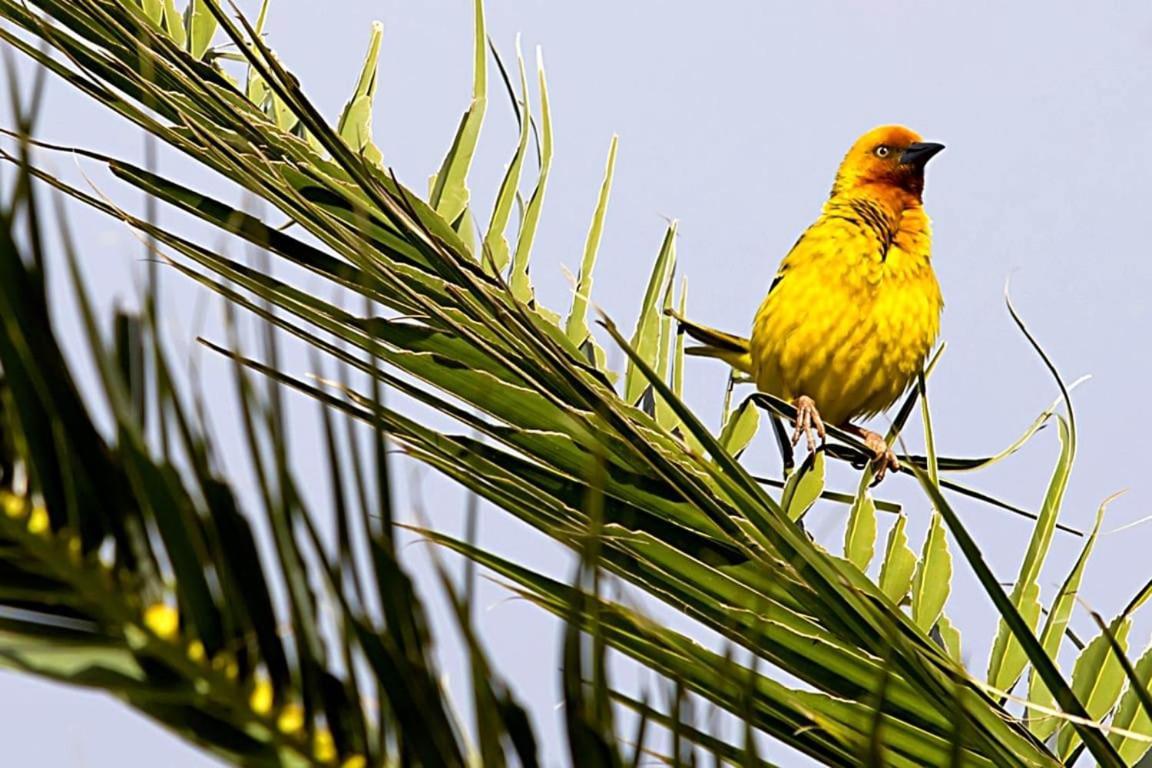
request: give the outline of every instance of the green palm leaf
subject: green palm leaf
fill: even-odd
[[[824,488],[824,462],[867,459],[859,440],[833,427],[829,445],[774,492],[734,456],[753,439],[756,407],[792,419],[791,406],[765,393],[752,396],[715,437],[682,401],[682,348],[671,338],[676,224],[665,235],[630,342],[604,317],[604,329],[627,357],[621,393],[589,342],[586,298],[611,179],[614,144],[590,232],[569,323],[537,302],[528,273],[552,161],[552,124],[542,66],[539,71],[541,168],[512,249],[503,245],[532,123],[525,86],[517,147],[483,242],[491,262],[473,253],[468,177],[487,100],[483,8],[477,1],[472,102],[425,202],[379,164],[368,131],[377,37],[342,121],[330,126],[253,25],[210,0],[196,0],[189,12],[189,53],[174,45],[155,9],[129,0],[0,0],[0,16],[64,55],[54,56],[3,27],[0,38],[103,104],[292,220],[298,236],[172,179],[90,152],[122,181],[327,282],[347,299],[342,305],[131,214],[24,163],[24,172],[74,200],[128,223],[150,237],[178,271],[266,324],[268,339],[260,355],[242,350],[235,338],[204,343],[233,362],[245,433],[260,492],[259,516],[239,509],[152,339],[160,410],[189,460],[176,467],[144,439],[136,364],[149,329],[124,320],[120,349],[107,349],[82,291],[78,293],[115,428],[115,441],[94,428],[52,337],[28,332],[49,327],[40,274],[9,246],[0,262],[0,353],[13,446],[37,496],[10,491],[0,527],[18,575],[0,585],[0,601],[46,609],[44,616],[0,621],[0,659],[23,670],[111,690],[155,718],[243,764],[307,765],[362,758],[371,764],[464,765],[474,752],[440,688],[424,611],[397,553],[386,452],[393,445],[583,556],[576,584],[561,583],[496,553],[430,530],[423,535],[497,572],[519,593],[567,622],[564,674],[569,745],[576,763],[624,765],[611,701],[628,702],[603,673],[608,649],[629,656],[682,691],[668,714],[632,707],[673,730],[674,760],[693,744],[756,765],[753,732],[761,731],[827,764],[939,764],[1056,766],[1058,758],[959,664],[959,632],[942,613],[952,564],[945,525],[1005,622],[996,679],[1016,679],[1027,661],[1072,720],[1059,747],[1068,755],[1079,738],[1102,765],[1122,765],[1117,746],[1084,721],[1116,703],[1059,676],[1024,599],[1047,554],[1072,458],[1062,461],[1041,509],[1017,596],[1004,596],[942,492],[975,493],[939,476],[989,465],[1018,450],[1052,414],[1048,411],[1012,447],[986,459],[938,458],[925,403],[927,457],[900,456],[936,511],[922,558],[912,555],[899,517],[876,584],[863,571],[873,557],[876,509],[894,509],[868,495],[868,470],[854,496]],[[360,508],[334,497],[337,549],[325,544],[285,458],[284,390],[312,397],[327,414],[367,425],[376,440],[371,463],[343,468],[333,427],[326,430],[330,473],[356,488]],[[522,711],[492,672],[457,595],[439,570],[470,654],[477,723],[476,751],[487,764],[536,758]],[[755,660],[746,666],[603,595],[601,573],[658,598]],[[851,505],[845,560],[831,555],[794,523],[822,497]],[[695,726],[684,713],[687,693],[741,719],[749,735],[742,751]],[[314,347],[320,383],[282,371],[274,341],[284,333]],[[242,92],[209,53],[215,34],[237,48],[250,75]],[[383,388],[430,408],[457,426],[436,430],[382,400]],[[259,558],[250,516],[270,532],[271,556]],[[893,444],[922,391],[906,399],[888,439]],[[321,374],[332,363],[340,371],[338,386]],[[388,706],[364,707],[373,693]],[[164,682],[165,700],[147,694]],[[911,616],[898,605],[911,592]]]

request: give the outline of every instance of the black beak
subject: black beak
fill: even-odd
[[[901,154],[899,160],[901,164],[923,167],[931,158],[945,148],[943,144],[931,142],[917,142],[909,145]]]

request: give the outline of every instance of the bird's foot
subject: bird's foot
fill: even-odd
[[[875,432],[850,424],[845,424],[842,428],[860,438],[872,454],[872,463],[875,475],[875,483],[879,483],[885,476],[888,470],[895,472],[900,471],[901,466],[895,454],[881,435]]]
[[[810,396],[799,396],[793,400],[793,405],[796,410],[795,430],[791,439],[791,443],[794,448],[799,442],[801,435],[805,436],[809,451],[814,453],[824,441],[826,436],[825,428],[814,401]],[[818,435],[819,443],[815,440]]]

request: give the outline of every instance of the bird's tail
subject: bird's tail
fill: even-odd
[[[686,348],[685,353],[691,355],[721,359],[737,370],[752,375],[753,369],[749,340],[745,338],[694,323],[670,308],[665,312],[677,320],[681,332],[685,332],[702,345]]]

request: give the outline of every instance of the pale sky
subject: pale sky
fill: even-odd
[[[731,2],[723,3],[500,0],[489,7],[489,32],[508,55],[519,32],[526,54],[544,48],[556,131],[556,157],[531,273],[545,305],[566,310],[570,291],[566,272],[577,268],[610,137],[620,134],[620,153],[592,300],[629,329],[668,216],[680,219],[679,272],[689,280],[689,315],[718,327],[745,333],[779,259],[818,212],[841,156],[857,135],[879,123],[901,122],[948,147],[928,169],[925,203],[934,223],[934,261],[946,300],[943,337],[950,345],[931,386],[938,448],[943,455],[984,455],[1006,446],[1058,392],[1007,316],[1001,293],[1010,275],[1016,304],[1068,380],[1093,375],[1075,394],[1081,445],[1062,520],[1087,528],[1101,499],[1124,487],[1131,491],[1111,507],[1105,530],[1141,519],[1152,506],[1148,452],[1138,431],[1152,367],[1145,352],[1152,319],[1146,297],[1152,278],[1146,235],[1152,167],[1152,7],[1143,2],[1041,2]],[[403,181],[421,191],[446,150],[470,93],[471,0],[305,2],[273,0],[268,39],[332,121],[354,86],[373,19],[385,24],[376,121],[376,141]],[[0,672],[0,739],[9,765],[86,766],[205,766],[217,764],[109,699]],[[562,765],[557,625],[489,583],[481,591],[480,629],[496,663],[530,709],[550,765]],[[90,282],[104,305],[132,299],[143,272],[137,240],[116,223],[77,209],[73,218]],[[62,84],[52,80],[40,137],[136,159],[141,137]],[[1152,524],[1101,538],[1082,596],[1106,617],[1119,609],[1150,575],[1146,562]],[[963,481],[1036,510],[1057,450],[1051,429],[1011,461]],[[1031,531],[1026,521],[965,500],[956,505],[1002,581],[1012,580]],[[961,631],[969,666],[983,675],[995,625],[995,612],[958,555],[948,613]],[[514,123],[496,77],[472,185],[482,219],[515,144]],[[566,579],[553,544],[488,506],[482,517],[482,544]],[[197,326],[201,291],[172,274],[164,282],[168,338],[182,351],[200,329],[222,340],[213,311]],[[322,511],[325,483],[310,458],[318,421],[313,403],[291,398],[296,435],[292,452]],[[418,488],[435,523],[457,531],[465,505],[460,491],[426,470],[406,491]],[[714,361],[692,361],[687,378],[688,401],[715,426],[725,373]],[[929,509],[907,476],[883,484],[879,496],[908,502],[912,547],[921,544]],[[1074,559],[1080,541],[1058,533],[1042,581],[1046,603]],[[165,154],[163,171],[240,203],[238,194],[183,158]],[[845,507],[814,510],[808,525],[830,549],[840,543]],[[777,472],[771,437],[763,433],[744,461],[757,472]],[[225,368],[205,357],[206,391],[231,396]],[[1132,633],[1135,654],[1144,651],[1152,621],[1145,612]],[[464,671],[442,632],[447,673],[458,684]],[[108,176],[88,166],[100,188],[132,201]],[[71,160],[55,157],[51,165],[69,178],[82,180]],[[830,477],[834,488],[853,488],[854,475],[841,468]],[[297,373],[308,371],[307,357],[297,352],[284,363]],[[75,320],[63,314],[61,328],[78,350]],[[427,574],[419,545],[406,549],[419,573]],[[767,756],[794,766],[798,758],[774,746]],[[223,438],[236,434],[225,413],[216,426]],[[1080,634],[1092,634],[1082,611],[1072,619]],[[71,304],[57,268],[59,305]],[[655,610],[678,627],[691,626],[665,609]],[[915,425],[905,435],[915,449],[922,439]]]

